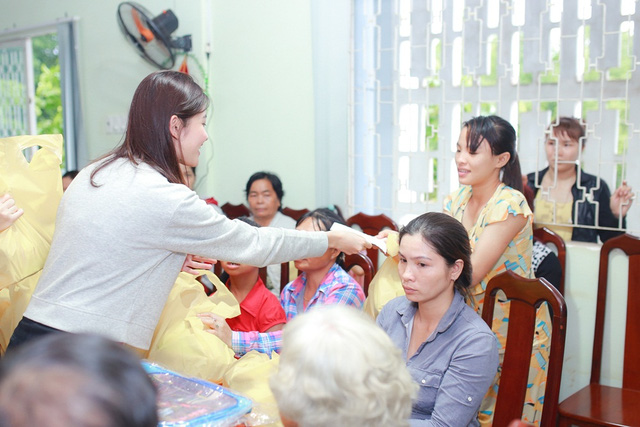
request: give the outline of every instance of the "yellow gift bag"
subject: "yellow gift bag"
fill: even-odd
[[[210,271],[202,271],[216,287],[217,291],[209,297],[205,294],[201,283],[197,281],[193,275],[182,272],[178,277],[166,303],[157,326],[146,358],[166,368],[187,376],[195,377],[215,382],[220,382],[224,373],[235,361],[234,352],[216,336],[206,331],[206,327],[196,315],[203,312],[213,312],[225,318],[237,317],[240,313],[239,303],[224,284]]]
[[[273,426],[281,425],[279,413],[275,398],[271,391],[269,384],[269,379],[277,370],[279,363],[279,355],[273,351],[271,356],[255,351],[250,351],[233,364],[224,375],[224,385],[237,392],[252,399],[254,403],[251,413],[244,417],[242,421],[248,425]]]
[[[10,227],[0,234],[0,353],[3,353],[13,330],[22,316],[37,282],[49,251],[55,225],[56,212],[62,195],[62,189],[60,165],[62,157],[62,135],[41,135],[39,136],[23,136],[0,139],[0,194],[8,193],[16,200],[16,205],[24,210],[24,214]],[[25,158],[23,150],[39,146],[30,163]]]
[[[368,295],[364,305],[363,310],[370,315],[375,320],[386,303],[399,296],[405,295],[398,272],[398,263],[393,257],[388,257],[384,262],[369,285]]]

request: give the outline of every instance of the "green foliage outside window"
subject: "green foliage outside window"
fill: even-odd
[[[51,68],[42,63],[40,76],[36,88],[36,102],[35,102],[38,132],[42,134],[53,134],[62,133],[63,125],[63,120],[61,100],[60,75],[60,68],[58,64]]]
[[[35,102],[37,133],[42,134],[63,134],[63,117],[60,82],[59,47],[56,32],[32,38],[32,47],[34,71],[35,93],[36,97]],[[62,170],[66,164],[65,153],[63,149],[63,159],[61,165]]]
[[[58,54],[58,42],[56,33],[52,33],[41,36],[32,38],[32,44],[36,101],[36,113],[38,134],[48,134],[63,133],[62,107],[60,83],[60,68]]]

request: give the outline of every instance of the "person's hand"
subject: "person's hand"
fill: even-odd
[[[183,264],[181,271],[189,273],[195,275],[201,275],[197,270],[211,270],[213,266],[217,261],[217,260],[202,257],[194,255],[188,254]]]
[[[232,347],[232,330],[228,325],[225,319],[213,313],[209,312],[199,313],[197,315],[201,320],[205,326],[209,328],[206,331],[216,336],[222,340],[227,346]]]
[[[381,239],[385,239],[392,233],[394,233],[394,231],[390,229],[387,228],[382,230],[376,235],[376,238]]]
[[[399,247],[398,239],[399,233],[396,231],[387,228],[380,231],[375,237],[379,239],[384,239],[386,243],[387,251],[383,253],[387,256],[397,257],[398,252],[398,245]]]
[[[371,248],[372,245],[363,237],[359,234],[348,231],[331,230],[326,233],[328,234],[329,248],[333,248],[350,255],[351,254],[357,253],[365,249]]]
[[[8,194],[4,194],[0,199],[0,232],[5,230],[11,226],[19,217],[23,215],[24,211],[15,205],[15,200]]]
[[[610,199],[610,207],[613,214],[618,218],[625,217],[631,205],[634,195],[631,187],[627,185],[626,181],[623,181],[622,185],[613,192]]]

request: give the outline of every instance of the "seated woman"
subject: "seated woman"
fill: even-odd
[[[630,207],[633,194],[632,189],[624,183],[611,194],[605,181],[580,170],[578,164],[581,150],[584,150],[586,141],[584,127],[578,119],[570,117],[560,117],[557,122],[550,125],[549,135],[545,142],[545,151],[549,166],[540,171],[527,174],[527,184],[534,192],[535,215],[534,222],[543,223],[567,241],[571,240],[597,243],[598,237],[603,242],[624,232],[620,231],[580,227],[580,225],[614,228],[626,228],[625,216]],[[576,226],[572,226],[574,218],[577,218]]]
[[[295,267],[303,273],[286,286],[280,295],[280,302],[285,312],[287,321],[317,305],[343,304],[361,308],[365,299],[363,289],[342,269],[344,254],[337,250],[329,249],[321,257],[307,258],[295,261]],[[264,333],[254,332],[233,332],[222,318],[212,313],[202,313],[200,316],[204,324],[210,327],[210,331],[221,339],[235,351],[236,355],[242,355],[252,350],[258,351],[269,354],[273,351],[279,352],[281,347],[282,331]],[[296,230],[309,231],[328,231],[335,222],[344,224],[344,220],[331,210],[327,209],[317,209],[302,216],[297,222]]]
[[[293,229],[296,227],[296,222],[291,218],[281,213],[284,191],[282,187],[282,183],[278,176],[269,172],[261,171],[253,174],[247,182],[245,190],[247,200],[251,214],[250,219],[254,221],[263,227],[275,227]],[[278,297],[280,293],[280,265],[272,265],[267,267],[267,281],[266,286]]]
[[[418,387],[412,380],[399,350],[385,333],[365,314],[351,307],[334,305],[321,307],[297,317],[285,327],[283,334],[283,345],[278,370],[270,379],[270,385],[277,402],[284,426],[357,426],[382,427],[405,426],[411,412],[411,402]]]
[[[465,301],[469,296],[469,288],[472,284],[471,249],[467,232],[460,222],[443,213],[430,212],[417,217],[400,231],[399,263],[398,270],[406,295],[394,299],[384,306],[376,321],[388,333],[392,340],[401,350],[413,379],[421,387],[414,402],[411,417],[412,425],[440,425],[479,426],[477,417],[479,407],[496,374],[498,366],[498,344],[492,331]]]
[[[463,124],[457,145],[455,160],[461,187],[445,198],[444,211],[460,222],[467,231],[472,252],[470,260],[473,267],[468,303],[480,314],[484,303],[485,290],[490,279],[508,269],[526,278],[532,278],[532,229],[533,215],[522,192],[522,177],[516,149],[516,132],[509,122],[497,116],[479,116],[471,119]],[[542,406],[546,371],[547,337],[544,333],[547,311],[542,316],[537,328],[541,331],[534,345],[532,357],[532,370],[524,414],[526,420],[534,420]],[[494,312],[493,330],[504,348],[508,324],[508,304],[499,303]],[[498,387],[498,382],[490,389],[481,407],[480,423],[491,424]]]
[[[478,116],[464,123],[458,140],[455,160],[461,187],[445,198],[444,211],[460,221],[468,232],[472,250],[473,279],[470,291],[474,308],[481,314],[484,298],[484,294],[488,281],[497,274],[510,270],[524,277],[531,277],[532,231],[533,215],[522,192],[522,181],[519,161],[516,149],[516,132],[509,122],[497,116]]]
[[[241,315],[226,320],[231,329],[237,331],[249,331],[268,332],[281,330],[286,322],[286,317],[277,297],[268,291],[259,275],[259,268],[251,265],[220,261],[224,272],[225,283],[240,305]],[[246,217],[237,218],[248,224],[259,227],[259,225]]]

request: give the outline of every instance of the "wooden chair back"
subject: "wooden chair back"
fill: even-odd
[[[601,248],[599,270],[594,338],[590,384],[567,398],[559,405],[560,426],[578,425],[587,426],[640,426],[640,412],[637,407],[640,402],[640,366],[638,362],[640,349],[640,238],[624,234],[606,241]],[[627,298],[622,387],[614,387],[600,384],[606,300],[608,284],[609,256],[614,249],[622,250],[628,257],[628,294]],[[615,282],[614,286],[625,286]]]
[[[561,266],[562,272],[561,280],[559,286],[559,290],[562,295],[564,295],[564,286],[566,270],[566,246],[563,238],[556,233],[546,227],[541,227],[533,230],[534,238],[544,244],[551,244],[555,246],[557,251],[557,256]]]
[[[287,207],[286,207],[282,209],[282,213],[287,216],[291,217],[293,219],[297,222],[303,215],[309,212],[309,209],[304,208],[302,209],[298,209],[298,210]]]
[[[220,207],[221,209],[229,219],[234,219],[243,216],[250,216],[250,212],[248,208],[243,204],[235,205],[227,202]]]
[[[369,285],[374,275],[374,269],[373,264],[369,257],[363,254],[359,253],[348,255],[345,256],[344,268],[348,273],[354,266],[358,266],[362,268],[364,272],[363,290],[366,298],[368,295],[368,291]]]
[[[278,294],[280,294],[285,286],[288,284],[291,279],[290,276],[290,267],[289,262],[281,263],[280,273],[280,277],[279,290]],[[267,266],[259,268],[259,276],[266,285],[267,282]]]
[[[497,291],[503,291],[510,303],[508,329],[502,371],[494,415],[493,425],[507,425],[516,418],[521,418],[526,395],[536,318],[536,310],[546,301],[550,315],[551,323],[551,344],[549,355],[543,410],[540,426],[544,427],[556,425],[557,410],[564,352],[567,313],[564,299],[560,292],[544,278],[532,279],[523,278],[510,270],[492,278],[486,287],[482,317],[488,325],[492,326]]]
[[[621,249],[629,258],[628,283],[628,298],[626,310],[626,322],[624,347],[623,388],[627,388],[640,391],[640,331],[640,238],[624,234],[606,241],[601,248],[599,270],[593,353],[590,383],[600,383],[606,299],[607,293],[607,282],[609,267],[609,253],[615,249]],[[622,284],[615,284],[615,286],[622,286]]]
[[[351,227],[355,225],[359,226],[364,233],[375,236],[381,231],[386,228],[390,229],[394,231],[398,231],[398,227],[393,220],[384,214],[374,215],[368,215],[363,213],[359,213],[352,216],[346,220],[347,225]],[[374,247],[367,249],[367,255],[371,261],[374,267],[374,276],[377,271],[379,266],[378,248]]]

